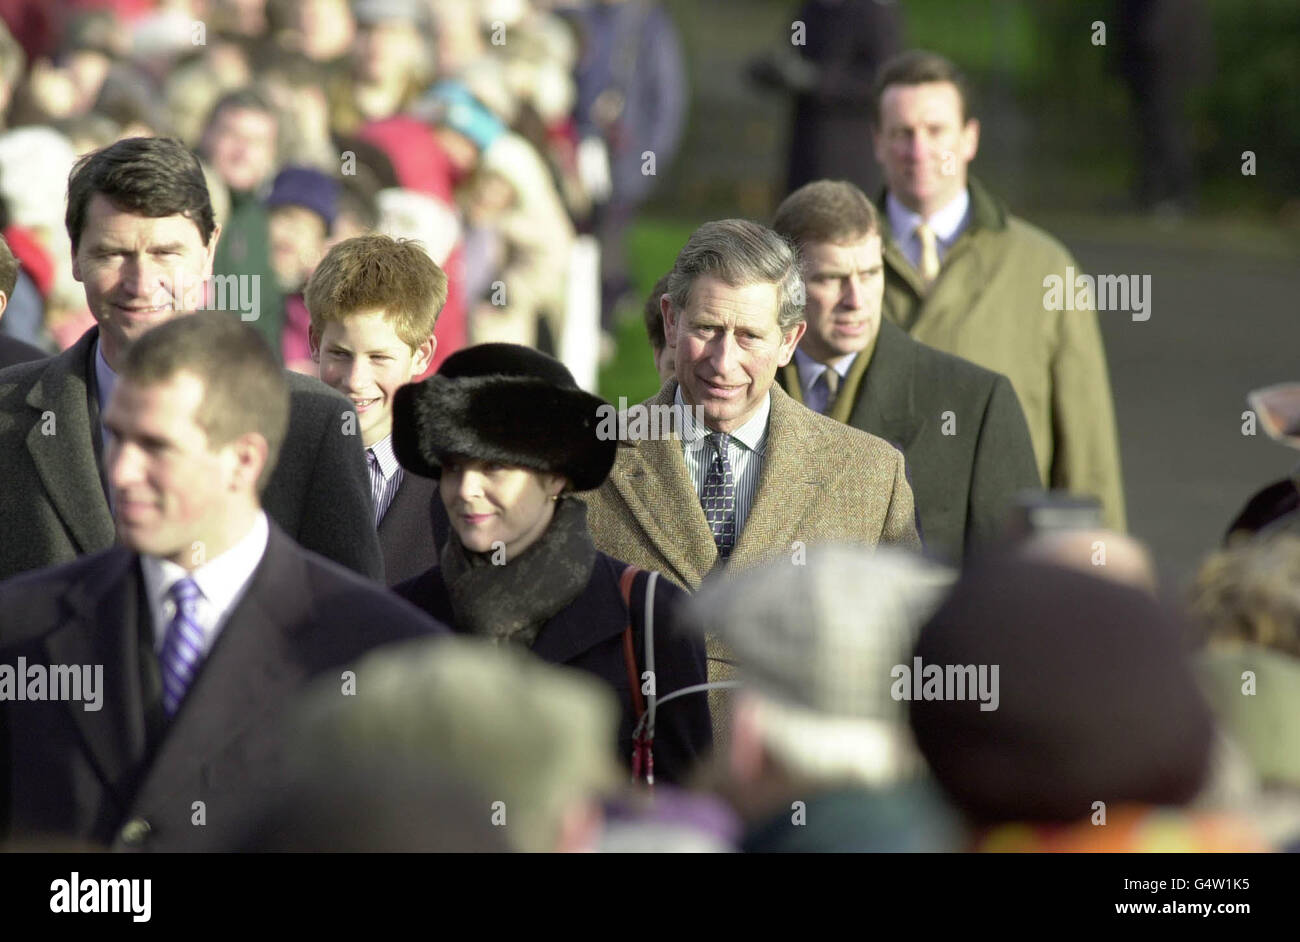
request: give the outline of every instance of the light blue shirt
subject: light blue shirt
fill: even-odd
[[[736,544],[738,544],[756,493],[766,449],[771,404],[769,392],[756,412],[746,423],[731,433],[727,450],[735,487],[736,520],[735,524]],[[716,452],[707,439],[713,430],[695,421],[694,411],[685,405],[679,384],[674,398],[682,416],[681,433],[686,466],[698,496],[702,499],[709,466]]]
[[[804,404],[809,408],[823,414],[827,411],[828,390],[820,381],[823,373],[830,367],[815,360],[800,348],[796,348],[795,356]],[[846,377],[858,354],[854,352],[832,368],[840,375],[841,384]]]
[[[964,188],[952,201],[925,220],[920,214],[913,212],[899,202],[891,192],[886,197],[886,210],[896,243],[913,267],[919,270],[921,246],[916,230],[922,221],[926,221],[935,234],[937,253],[941,264],[952,245],[968,226],[970,199],[968,190]]]

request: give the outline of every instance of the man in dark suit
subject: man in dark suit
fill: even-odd
[[[0,236],[0,317],[1,319],[17,284],[19,270],[19,264],[3,236]],[[9,336],[0,334],[0,369],[15,364],[45,358],[46,354],[42,350]]]
[[[879,219],[866,194],[848,182],[816,181],[790,194],[777,210],[773,228],[800,249],[806,289],[805,313],[809,325],[791,362],[780,371],[779,380],[784,389],[814,410],[887,440],[904,452],[926,549],[943,562],[959,565],[968,554],[998,537],[1017,491],[1041,489],[1028,428],[1016,395],[1005,377],[912,340],[902,329],[881,318],[884,278]]]
[[[66,219],[73,250],[73,274],[84,284],[88,305],[99,324],[61,355],[0,371],[0,519],[0,577],[65,562],[112,545],[114,527],[102,471],[105,433],[100,413],[115,384],[121,360],[130,345],[150,327],[203,307],[205,281],[211,276],[213,255],[219,237],[200,164],[178,140],[131,137],[81,159],[70,177]],[[270,517],[292,538],[305,547],[373,578],[383,578],[382,556],[370,520],[367,475],[350,405],[313,378],[290,376],[290,423],[284,453],[262,501]],[[233,283],[243,307],[256,284],[229,281],[220,293],[228,300]]]
[[[374,519],[383,552],[387,584],[392,586],[419,575],[436,565],[450,525],[434,480],[405,473],[393,449],[393,407],[396,390],[426,374],[437,346],[434,327],[447,298],[447,276],[418,243],[374,233],[345,240],[332,247],[313,273],[304,293],[311,320],[310,349],[322,381],[348,398],[353,404],[368,467]]]
[[[285,372],[253,329],[217,311],[173,320],[144,334],[118,362],[119,378],[104,416],[110,439],[105,463],[120,546],[0,583],[0,684],[24,685],[24,697],[0,697],[0,785],[7,830],[21,842],[57,838],[156,850],[199,850],[227,840],[249,806],[280,785],[286,733],[279,723],[302,688],[315,677],[332,676],[346,696],[359,657],[379,644],[437,634],[441,626],[371,582],[296,546],[259,505],[285,438],[290,408]]]

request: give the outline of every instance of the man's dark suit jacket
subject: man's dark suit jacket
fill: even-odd
[[[36,347],[11,337],[0,334],[0,369],[17,364],[46,358],[48,354]]]
[[[116,535],[102,475],[100,409],[93,365],[97,326],[61,355],[0,370],[0,575],[0,579],[25,571],[59,564],[112,546]],[[368,472],[359,435],[346,435],[343,414],[353,408],[347,400],[315,379],[287,372],[291,398],[290,427],[262,502],[268,514],[288,535],[304,547],[378,581],[383,579],[383,559],[373,521]]]
[[[870,360],[859,356],[850,368],[829,415],[888,441],[904,453],[924,543],[931,556],[956,566],[977,549],[999,537],[1015,495],[1022,490],[1042,490],[1027,424],[1013,389],[1006,377],[915,341],[893,323],[883,319]],[[803,401],[795,360],[777,375],[782,386],[794,397]]]
[[[247,814],[280,784],[286,737],[277,724],[313,677],[331,677],[342,686],[344,674],[370,649],[391,642],[446,633],[447,629],[382,587],[297,546],[273,523],[264,557],[205,660],[170,724],[160,718],[157,689],[153,626],[137,555],[119,546],[49,570],[27,573],[0,584],[0,664],[15,664],[103,665],[102,709],[87,712],[82,702],[15,700],[0,703],[0,791],[0,807],[15,838],[50,835],[130,849],[198,850],[227,845]],[[204,802],[205,825],[193,824],[198,800]]]
[[[377,530],[383,553],[386,579],[390,587],[420,575],[429,569],[440,565],[440,552],[447,538],[450,524],[440,496],[437,481],[405,471],[400,485]]]

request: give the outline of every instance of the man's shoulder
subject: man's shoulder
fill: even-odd
[[[772,404],[783,412],[783,422],[799,424],[802,434],[802,443],[793,435],[769,435],[769,448],[801,447],[807,450],[809,460],[847,466],[846,458],[893,465],[901,453],[886,440],[809,409],[795,402],[782,391],[780,395],[788,401],[778,405],[776,401]]]
[[[987,240],[994,240],[1020,261],[1028,265],[1046,264],[1055,268],[1074,263],[1072,253],[1060,240],[1045,229],[1019,216],[1007,212],[1005,228],[996,231],[982,230],[981,237]]]
[[[126,571],[135,555],[119,545],[95,553],[84,555],[60,565],[23,572],[0,581],[0,647],[21,644],[46,633],[62,623],[60,615],[64,605],[79,590],[98,595]]]
[[[979,396],[987,397],[1004,377],[1000,374],[955,354],[932,347],[904,333],[904,342],[912,348],[918,389],[953,400]]]

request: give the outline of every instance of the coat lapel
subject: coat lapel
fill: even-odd
[[[906,452],[922,423],[917,422],[913,380],[916,349],[900,328],[887,320],[882,320],[874,354],[863,377],[860,394],[855,397],[846,420],[849,425],[876,435]]]
[[[85,334],[71,349],[53,359],[31,390],[26,403],[41,415],[27,436],[27,447],[49,500],[80,553],[96,552],[110,547],[115,542],[115,529],[105,492],[97,454],[98,403],[92,356],[98,331],[96,327]]]
[[[44,641],[50,665],[103,665],[102,709],[90,711],[81,702],[67,702],[71,718],[83,740],[84,747],[108,790],[116,795],[124,810],[128,806],[139,763],[146,757],[148,748],[140,673],[140,621],[142,587],[135,555],[121,547],[112,549],[82,582],[70,585],[63,600],[67,615],[58,626]]]
[[[631,450],[629,458],[617,462],[611,478],[614,487],[675,578],[684,585],[697,586],[718,560],[716,545],[685,464],[680,436],[673,434],[656,439],[626,440]],[[646,406],[672,406],[677,385],[670,381]]]
[[[169,795],[179,788],[192,787],[196,768],[216,758],[234,741],[245,735],[253,725],[273,718],[301,681],[301,671],[290,667],[296,662],[290,651],[295,631],[310,630],[312,600],[300,592],[308,583],[302,560],[291,551],[288,537],[272,523],[265,554],[248,587],[204,661],[156,754],[156,758],[138,794],[142,803]]]

